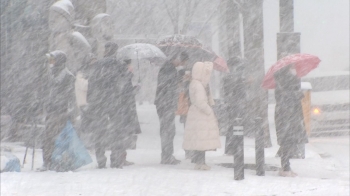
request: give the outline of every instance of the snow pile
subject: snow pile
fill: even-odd
[[[350,95],[349,90],[340,90],[338,91],[328,91],[316,92],[312,92],[311,97],[311,103],[314,105],[336,104],[349,104],[350,100],[349,99]]]

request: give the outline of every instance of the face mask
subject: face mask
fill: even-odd
[[[297,73],[295,69],[291,69],[290,71],[292,75],[297,75]]]

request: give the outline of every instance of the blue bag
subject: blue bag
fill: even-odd
[[[52,161],[52,166],[54,170],[59,171],[68,171],[75,170],[79,168],[92,162],[91,156],[90,155],[82,142],[79,138],[75,130],[70,121],[68,121],[65,127],[62,131],[58,137],[55,142],[55,148],[51,157]]]
[[[3,172],[19,172],[21,171],[20,160],[14,155],[12,153],[6,152],[4,156],[5,158],[6,156],[7,162],[5,163],[5,167],[0,171]]]

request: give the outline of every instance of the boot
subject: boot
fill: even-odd
[[[39,168],[37,168],[37,171],[42,172],[43,172],[47,171],[52,170],[52,165],[49,163],[45,163]]]
[[[103,159],[97,161],[98,163],[98,167],[99,169],[103,169],[107,167],[106,166],[107,158],[105,157],[103,157]]]
[[[50,169],[45,165],[44,165],[39,168],[37,168],[37,171],[42,172],[47,171]]]
[[[170,156],[172,157],[165,159],[166,158],[162,158],[161,163],[161,164],[172,165],[176,165],[181,163],[181,161],[176,159],[174,156]]]
[[[120,150],[119,150],[115,152],[112,152],[111,157],[111,163],[110,167],[113,168],[123,169],[123,165],[125,164],[127,153]]]
[[[124,162],[124,166],[130,166],[135,164],[132,162],[130,162],[126,160]]]
[[[211,167],[205,164],[196,164],[194,168],[196,170],[210,170],[211,168]]]
[[[118,164],[114,163],[110,165],[111,168],[122,169],[123,169],[123,164]]]
[[[283,171],[281,168],[278,173],[279,176],[286,177],[294,177],[298,176],[296,172],[295,174],[294,172],[290,170],[291,171]]]

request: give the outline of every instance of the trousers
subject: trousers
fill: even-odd
[[[95,154],[97,159],[98,167],[101,168],[106,167],[107,158],[105,155],[105,151],[110,148],[111,152],[110,159],[111,167],[122,167],[126,158],[126,151],[127,147],[125,144],[126,137],[124,137],[122,133],[117,131],[118,127],[113,125],[109,129],[109,121],[107,117],[100,117],[93,120],[92,127],[95,132],[94,137]]]
[[[289,171],[291,170],[290,163],[290,159],[292,158],[293,154],[293,146],[288,144],[284,144],[286,145],[281,145],[281,166],[284,172],[285,171]]]
[[[175,112],[162,112],[158,110],[157,111],[159,117],[160,125],[161,150],[161,156],[162,160],[166,160],[170,158],[173,155],[174,151],[174,147],[173,142],[175,135],[176,128],[175,125]]]
[[[56,113],[51,113],[46,116],[45,123],[45,130],[44,134],[42,150],[43,160],[44,166],[49,167],[50,167],[52,154],[54,150],[55,146],[55,142],[59,134],[61,133],[65,126],[68,120],[68,114]]]
[[[192,156],[193,163],[201,165],[205,164],[205,151],[194,151],[193,154],[193,158]]]

